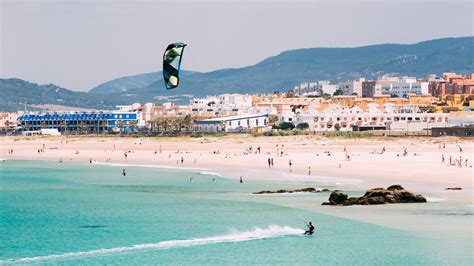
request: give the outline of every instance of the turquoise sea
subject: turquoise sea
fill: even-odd
[[[281,183],[245,182],[241,184],[234,180],[204,173],[154,168],[126,167],[127,176],[120,175],[123,167],[103,165],[90,165],[54,162],[9,160],[0,169],[0,264],[117,264],[121,265],[164,264],[189,265],[198,264],[221,265],[231,264],[338,265],[449,265],[469,264],[473,257],[453,254],[440,255],[446,249],[440,241],[412,231],[399,230],[280,204],[292,200],[292,196],[264,199],[250,193],[257,190],[287,188],[290,184]],[[316,223],[316,233],[311,236],[302,236],[305,220]],[[311,205],[311,194],[298,199]],[[297,185],[291,184],[292,188],[319,185],[314,183]],[[188,182],[190,177],[194,177],[192,183]]]

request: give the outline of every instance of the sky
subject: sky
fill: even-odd
[[[161,71],[163,51],[167,44],[182,40],[188,43],[183,59],[182,69],[205,72],[225,68],[236,68],[251,65],[286,50],[313,47],[352,47],[383,43],[413,43],[432,39],[473,35],[473,1],[453,0],[436,1],[430,0],[414,1],[404,0],[368,0],[272,1],[268,0],[252,1],[192,1],[188,0],[160,1],[66,0],[60,1],[42,0],[0,0],[0,78],[19,78],[41,84],[52,83],[72,90],[87,91],[104,82],[120,77],[150,72]]]

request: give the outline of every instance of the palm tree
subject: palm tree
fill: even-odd
[[[170,125],[170,123],[169,118],[165,118],[161,120],[161,123],[160,123],[163,130],[163,132],[169,131],[168,130],[168,129]]]
[[[220,123],[220,130],[223,132],[227,131],[226,130],[226,122],[224,121],[220,121],[219,125]]]
[[[105,133],[107,128],[108,122],[107,124],[107,120],[101,120],[100,123],[101,129],[102,127],[102,132]]]
[[[271,126],[275,125],[275,124],[278,120],[278,116],[274,115],[269,115],[268,120],[268,125]]]
[[[83,123],[85,122],[81,122],[79,125],[79,133],[83,134],[86,133],[87,133],[87,126]]]
[[[189,114],[188,114],[183,118],[182,122],[186,129],[186,131],[190,131],[188,130],[192,127],[193,123],[193,119],[191,115]]]
[[[136,127],[137,127],[138,122],[136,121],[138,120],[133,120],[131,121],[130,121],[129,125],[131,129],[132,132],[134,132]]]
[[[62,127],[62,132],[66,133],[67,125],[66,121],[63,120],[60,124],[61,125],[59,125],[61,129]]]
[[[120,130],[121,133],[123,130],[124,125],[124,121],[122,120],[118,120],[117,123]]]
[[[173,119],[174,129],[174,130],[179,131],[181,131],[182,130],[183,120],[181,117],[176,117]]]

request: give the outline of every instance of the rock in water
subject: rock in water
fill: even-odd
[[[271,191],[267,190],[251,193],[254,194],[272,194],[287,193],[306,192],[306,193],[321,192],[327,192],[331,191],[327,189],[319,190],[318,190],[312,187],[307,187],[309,188],[305,188],[293,190],[288,190],[282,189],[274,191]]]
[[[331,193],[329,198],[329,202],[333,204],[334,205],[343,204],[348,198],[349,197],[345,194],[339,191],[335,191]]]
[[[405,190],[402,186],[398,185],[391,185],[387,189],[381,188],[374,188],[369,190],[361,197],[352,197],[348,198],[347,194],[345,194],[340,191],[335,191],[331,193],[329,198],[329,202],[324,202],[323,205],[341,205],[345,206],[354,205],[372,205],[390,203],[390,204],[397,203],[422,203],[427,202],[425,197],[413,193]]]
[[[396,190],[404,190],[404,188],[400,185],[393,185],[391,186],[390,186],[386,189],[389,190],[393,191]]]

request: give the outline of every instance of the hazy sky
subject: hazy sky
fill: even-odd
[[[0,77],[5,78],[15,77],[42,84],[53,83],[69,89],[86,91],[101,83],[118,77],[161,70],[163,48],[169,43],[182,40],[188,43],[183,61],[184,69],[202,71],[247,66],[286,50],[308,47],[349,47],[380,43],[411,43],[436,38],[473,35],[473,1],[412,1],[406,0],[362,1],[291,1],[143,1],[79,0],[65,1],[26,1],[0,0],[1,16]]]

